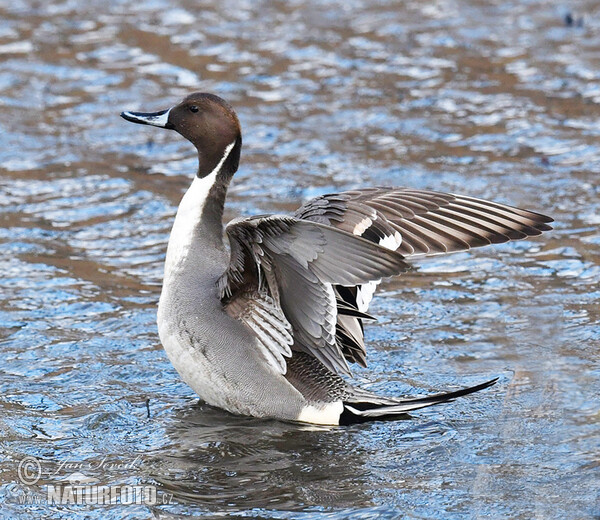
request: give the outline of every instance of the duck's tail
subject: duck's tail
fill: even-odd
[[[435,394],[430,396],[413,398],[392,398],[382,397],[360,389],[356,389],[352,396],[344,401],[344,408],[340,418],[340,425],[345,425],[376,420],[395,420],[404,418],[410,411],[450,401],[456,398],[482,390],[496,384],[498,377],[481,384],[450,392]]]

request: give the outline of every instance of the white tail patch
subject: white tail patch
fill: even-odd
[[[338,401],[331,403],[323,403],[322,406],[308,405],[303,407],[297,419],[298,421],[307,423],[325,425],[339,425],[339,420],[344,407],[342,401]]]

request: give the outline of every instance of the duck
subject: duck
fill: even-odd
[[[236,218],[223,227],[223,214],[228,187],[240,163],[242,132],[237,114],[229,103],[212,93],[194,92],[170,108],[154,112],[123,111],[120,116],[129,122],[176,131],[196,147],[199,167],[177,210],[166,252],[163,283],[157,311],[158,334],[168,357],[184,382],[206,403],[238,415],[331,426],[404,418],[411,411],[449,401],[494,385],[498,377],[477,385],[431,395],[398,397],[380,395],[350,383],[350,364],[366,367],[364,323],[374,319],[367,311],[379,281],[408,271],[410,259],[454,252],[536,236],[551,229],[552,218],[539,213],[468,196],[406,187],[367,187],[318,196],[304,203],[293,215],[273,214]]]

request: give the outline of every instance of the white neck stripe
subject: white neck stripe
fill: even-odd
[[[226,147],[223,155],[219,162],[213,170],[206,176],[202,178],[209,178],[207,177],[215,176],[219,172],[223,165],[225,161],[228,157],[231,151],[235,145],[237,141],[234,141]]]
[[[235,145],[235,141],[226,147],[223,156],[212,172],[204,177],[196,176],[180,202],[169,240],[165,266],[165,286],[167,285],[170,273],[183,266],[193,239],[195,228],[200,224],[204,207],[211,189],[215,182],[218,173]]]

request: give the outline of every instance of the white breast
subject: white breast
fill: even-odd
[[[236,142],[233,142],[225,149],[223,157],[211,173],[201,178],[196,176],[183,197],[178,208],[168,244],[165,264],[163,286],[159,302],[157,320],[160,340],[171,362],[185,382],[203,399],[213,405],[227,408],[221,401],[223,390],[219,388],[217,378],[209,362],[199,349],[194,346],[201,338],[190,338],[182,321],[183,317],[178,315],[176,303],[178,297],[175,293],[176,279],[183,274],[194,237],[194,232],[201,222],[203,211],[207,198],[221,168]],[[181,277],[177,284],[181,285]]]

